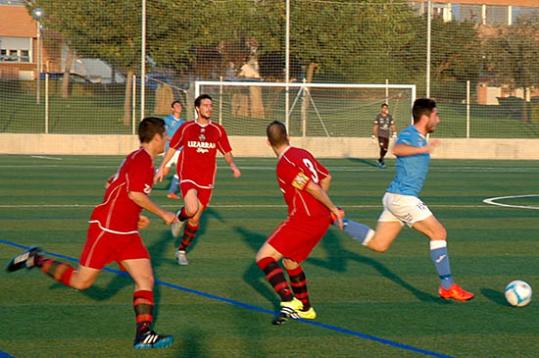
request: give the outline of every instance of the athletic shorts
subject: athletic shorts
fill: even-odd
[[[389,138],[387,137],[381,137],[379,136],[378,138],[379,146],[385,150],[387,151],[387,150],[389,146]]]
[[[285,221],[272,233],[267,242],[280,253],[283,257],[288,258],[300,263],[306,259],[314,248],[326,233],[330,225],[330,219],[324,220],[317,219],[293,218],[289,218]]]
[[[82,251],[80,258],[80,265],[96,269],[101,269],[108,264],[115,261],[120,264],[121,261],[135,259],[150,259],[149,252],[143,243],[142,239],[138,233],[128,234],[123,235],[110,233],[102,230],[97,223],[91,223],[88,228],[87,239]]]
[[[391,193],[386,192],[383,198],[383,202],[384,210],[377,221],[386,222],[399,221],[402,225],[406,224],[411,227],[415,223],[424,220],[433,215],[427,206],[418,198],[414,196]]]
[[[177,150],[174,154],[170,161],[166,164],[166,167],[169,168],[173,165],[176,165],[179,157],[180,151]]]
[[[198,199],[203,206],[207,207],[211,199],[213,189],[201,188],[193,183],[189,181],[185,181],[180,183],[180,190],[181,188],[182,197],[186,197],[185,196],[189,190],[193,189],[197,190],[197,195]]]

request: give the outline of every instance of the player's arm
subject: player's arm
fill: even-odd
[[[323,190],[327,193],[329,192],[331,182],[332,178],[330,174],[326,174],[328,175],[321,180],[320,181],[320,185]]]
[[[397,134],[397,128],[395,122],[392,122],[392,123],[390,127],[393,139],[394,140],[396,140]]]
[[[375,143],[379,142],[378,141],[378,138],[377,140],[379,126],[377,122],[375,121],[372,128],[371,140]]]
[[[343,220],[342,222],[343,216],[342,211],[338,210],[338,209],[332,201],[324,189],[320,185],[316,184],[310,180],[309,181],[304,190],[306,191],[316,199],[328,208],[335,216],[338,220],[339,226],[342,230],[343,226]]]
[[[168,224],[178,221],[177,217],[174,213],[164,210],[155,203],[144,193],[140,192],[130,191],[128,194],[129,199],[130,199],[138,205],[144,209],[162,218],[165,223]]]
[[[171,160],[174,155],[177,149],[170,147],[166,153],[158,170],[154,177],[154,183],[160,182],[162,181],[164,176],[165,176],[165,168],[167,163]]]
[[[231,152],[228,152],[224,154],[224,158],[225,160],[229,165],[232,171],[235,178],[237,178],[241,176],[241,173],[239,169],[236,165],[235,163]]]
[[[430,140],[428,144],[422,147],[416,147],[408,144],[402,143],[396,143],[393,148],[392,153],[396,156],[408,156],[427,153],[431,153],[434,149],[434,148],[440,144],[439,140],[434,139]]]

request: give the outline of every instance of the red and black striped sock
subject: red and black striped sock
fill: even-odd
[[[273,258],[269,257],[265,257],[258,261],[257,264],[264,273],[268,281],[272,286],[275,291],[280,297],[281,301],[291,301],[294,297],[291,291],[284,275],[283,271],[277,262]]]
[[[307,288],[307,282],[306,277],[303,271],[301,265],[296,268],[291,270],[286,270],[289,276],[290,282],[291,287],[294,293],[294,296],[300,300],[303,304],[303,310],[307,310],[311,307],[309,298],[309,294]]]
[[[153,316],[154,298],[153,291],[143,290],[139,290],[134,292],[133,297],[133,305],[135,313],[136,323],[136,330],[138,336],[143,333],[151,327],[153,320]]]
[[[39,257],[37,262],[37,266],[40,267],[40,270],[51,277],[55,280],[69,287],[72,275],[75,270],[74,268],[67,264],[43,257]]]
[[[197,225],[192,225],[188,222],[187,221],[184,231],[183,235],[182,240],[178,249],[178,250],[183,251],[184,251],[189,247],[196,236],[197,230],[198,232],[199,226]]]

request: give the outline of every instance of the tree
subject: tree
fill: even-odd
[[[521,17],[513,26],[503,26],[498,28],[494,35],[487,39],[485,43],[485,49],[487,65],[495,75],[498,82],[508,84],[515,88],[523,88],[525,92],[525,99],[523,102],[522,121],[528,122],[528,94],[531,86],[539,86],[539,18],[536,16]]]
[[[447,97],[452,95],[447,92],[448,85],[453,82],[463,83],[468,80],[473,82],[477,80],[480,73],[481,60],[482,56],[480,42],[475,25],[470,22],[459,22],[455,21],[445,22],[440,17],[432,19],[431,27],[431,82],[433,89],[444,88],[442,92],[432,94],[438,97]],[[407,48],[407,60],[406,65],[410,73],[415,73],[417,78],[425,79],[426,69],[427,17],[419,17],[414,23],[413,31],[415,38]],[[458,92],[458,98],[461,98],[462,93]],[[420,84],[425,83],[421,80]]]
[[[54,30],[62,35],[67,45],[81,57],[98,58],[108,63],[112,66],[123,70],[126,75],[126,84],[124,100],[124,110],[123,123],[129,126],[131,115],[131,94],[132,78],[140,64],[141,24],[141,8],[140,3],[127,0],[112,1],[106,0],[87,0],[75,1],[53,0],[36,0],[28,4],[30,8],[41,7],[45,10],[46,15],[43,21],[47,28]]]

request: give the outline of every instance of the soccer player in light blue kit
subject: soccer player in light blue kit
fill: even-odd
[[[422,98],[415,101],[413,107],[414,124],[407,127],[400,133],[393,148],[393,154],[397,156],[396,174],[393,180],[389,185],[383,198],[384,209],[378,220],[376,231],[371,230],[368,226],[346,219],[344,231],[363,245],[374,251],[381,252],[387,251],[405,224],[430,238],[430,249],[431,257],[440,278],[439,296],[445,299],[452,299],[460,301],[468,301],[475,296],[471,293],[466,291],[453,282],[450,265],[446,239],[447,233],[445,228],[419,198],[419,194],[424,184],[429,170],[430,154],[439,143],[439,140],[427,140],[426,135],[433,132],[440,121],[435,101],[427,98]]]
[[[165,121],[165,126],[168,138],[172,138],[175,133],[180,126],[186,121],[181,118],[182,106],[180,101],[175,100],[171,104],[171,113],[162,119]],[[179,178],[177,173],[175,173],[171,182],[167,195],[168,199],[179,199],[179,196],[177,194],[179,190]],[[173,158],[166,164],[167,175],[172,165],[176,165],[180,151],[178,150],[175,154]],[[166,153],[169,147],[170,141],[167,141],[165,152]]]

